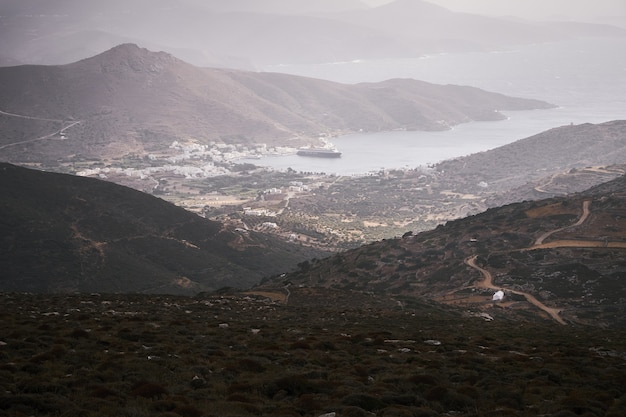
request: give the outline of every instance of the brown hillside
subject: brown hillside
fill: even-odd
[[[206,144],[210,142],[263,143],[296,146],[309,142],[323,133],[362,130],[368,131],[398,129],[440,129],[471,120],[492,120],[504,117],[494,109],[547,108],[549,104],[534,100],[516,99],[465,87],[438,86],[411,80],[395,80],[378,84],[347,85],[293,76],[197,68],[162,52],[152,52],[126,43],[97,56],[64,66],[28,66],[0,68],[0,155],[10,162],[63,159],[76,154],[89,158],[115,157],[167,148],[173,141],[190,139]],[[66,129],[67,136],[63,141],[53,135],[71,122],[72,126]]]
[[[445,172],[451,182],[457,181],[469,190],[475,191],[481,181],[488,185],[488,190],[496,192],[508,191],[532,181],[536,181],[564,171],[595,166],[604,166],[623,163],[626,158],[626,120],[617,120],[604,123],[561,126],[489,151],[477,153],[469,156],[446,161],[437,164],[438,171]]]

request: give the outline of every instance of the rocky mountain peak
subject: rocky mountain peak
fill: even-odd
[[[77,64],[82,64],[99,65],[104,72],[127,69],[141,73],[159,73],[168,67],[176,64],[185,66],[184,62],[165,52],[153,52],[132,43],[125,43],[114,47],[98,55],[81,61]]]

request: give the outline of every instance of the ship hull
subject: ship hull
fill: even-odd
[[[297,155],[302,156],[308,157],[331,158],[340,158],[342,154],[341,152],[335,150],[325,149],[300,149],[297,151]]]

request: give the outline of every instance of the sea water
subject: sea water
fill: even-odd
[[[313,77],[344,83],[375,82],[393,78],[411,78],[438,84],[468,85],[512,96],[539,99],[560,106],[556,109],[524,111],[502,111],[509,119],[495,122],[473,122],[459,125],[448,131],[436,132],[404,131],[353,134],[336,138],[331,141],[343,155],[338,159],[313,158],[294,155],[271,157],[250,161],[258,165],[283,170],[289,168],[299,171],[345,175],[362,174],[383,169],[412,168],[491,149],[534,135],[552,128],[570,124],[597,123],[626,118],[626,47],[626,38],[593,38],[523,46],[500,51],[442,54],[409,59],[365,60],[308,65],[283,65],[268,67],[263,70]]]

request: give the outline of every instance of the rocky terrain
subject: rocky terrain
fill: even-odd
[[[517,178],[538,168],[532,157],[513,166],[504,182],[498,183],[499,171],[454,171],[455,164],[467,169],[490,166],[484,154],[426,169],[380,173],[372,178],[332,178],[293,173],[259,173],[247,166],[235,182],[223,176],[206,183],[208,194],[226,187],[254,195],[257,186],[270,191],[277,183],[291,189],[286,200],[262,193],[263,201],[291,214],[281,219],[223,212],[224,222],[211,221],[152,196],[101,180],[44,172],[2,163],[0,170],[2,238],[0,313],[4,328],[0,338],[0,412],[7,415],[236,416],[468,416],[622,416],[626,407],[624,383],[626,293],[620,279],[624,276],[626,184],[623,165],[592,167],[582,165],[619,152],[623,121],[604,124],[560,128],[513,146],[515,153],[540,141],[548,152],[559,147],[550,140],[590,140],[589,159],[572,158],[572,167],[557,166],[525,185]],[[393,224],[405,233],[332,255],[314,248],[338,244],[303,223],[304,213],[342,223],[340,214],[372,219],[367,227],[382,227],[372,221],[410,208],[412,193],[440,208],[428,231],[413,230],[410,223]],[[484,210],[484,204],[522,196],[536,199]],[[258,233],[254,227],[274,222],[281,233]],[[297,212],[301,223],[284,221]],[[508,154],[502,150],[492,151],[498,159]],[[587,191],[571,192],[601,182]],[[174,184],[163,182],[161,192]]]
[[[301,145],[322,144],[338,134],[358,131],[443,130],[468,121],[500,121],[508,110],[550,108],[551,103],[505,96],[465,86],[435,85],[405,78],[351,85],[252,70],[263,65],[406,57],[449,51],[480,51],[581,36],[625,37],[626,30],[606,25],[524,21],[456,13],[419,0],[398,0],[374,9],[356,0],[231,0],[115,0],[99,3],[70,0],[2,2],[0,27],[0,416],[238,417],[245,416],[324,417],[616,417],[626,415],[626,260],[626,121],[563,126],[493,150],[424,167],[378,171],[362,177],[343,177],[318,173],[268,171],[236,159],[291,152]]]
[[[535,315],[557,323],[614,327],[623,325],[622,312],[626,296],[619,282],[623,265],[625,176],[578,194],[497,207],[420,232],[407,231],[400,237],[375,242],[328,257],[322,246],[296,235],[289,239],[266,232],[279,225],[270,222],[265,232],[256,232],[253,224],[242,229],[233,220],[222,223],[209,221],[159,199],[103,181],[35,171],[4,164],[2,172],[3,188],[3,241],[9,250],[3,253],[3,291],[153,293],[193,294],[226,286],[249,288],[264,278],[257,290],[265,293],[284,294],[286,285],[356,291],[365,293],[424,298],[488,313],[523,320]],[[494,292],[501,289],[507,294],[506,303],[487,303]]]

